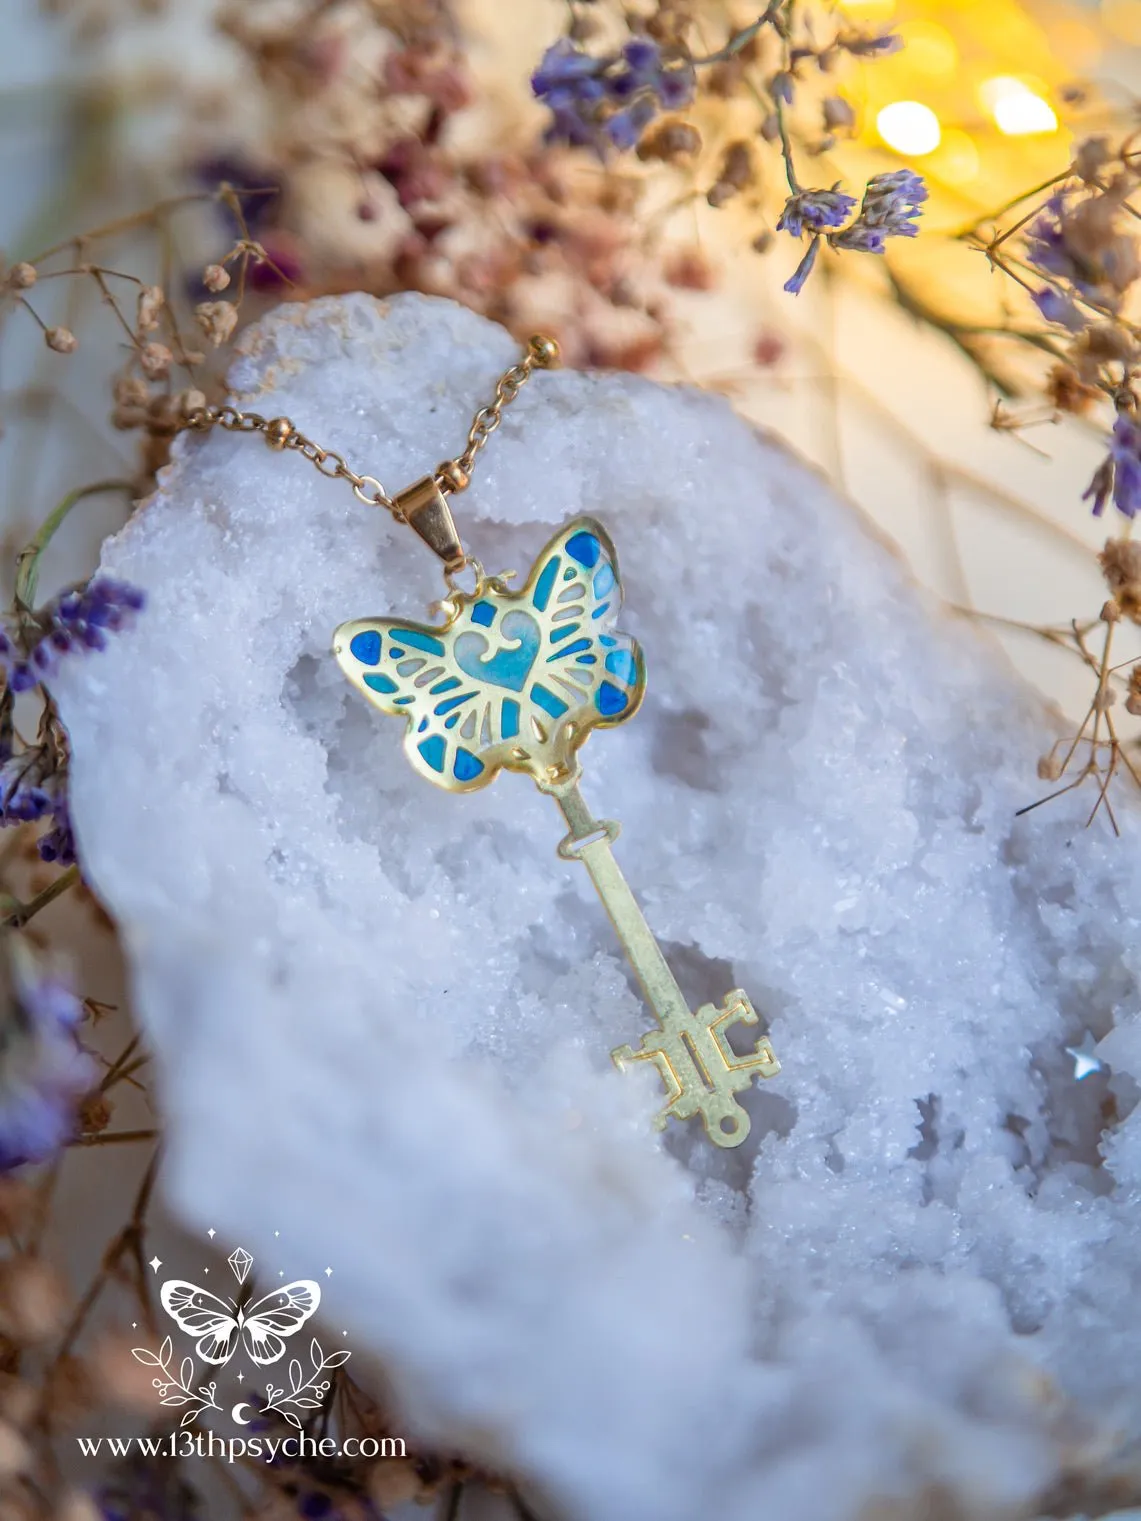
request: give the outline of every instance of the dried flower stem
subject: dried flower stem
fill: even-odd
[[[17,558],[15,597],[17,607],[29,611],[34,608],[40,557],[73,508],[84,498],[109,492],[121,492],[133,498],[135,491],[134,482],[118,479],[109,479],[78,488],[64,496],[44,521],[37,533]]]
[[[77,865],[71,865],[51,883],[26,904],[10,898],[0,898],[0,903],[14,904],[0,918],[0,928],[22,928],[39,912],[80,882],[80,873]]]

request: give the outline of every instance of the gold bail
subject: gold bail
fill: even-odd
[[[466,557],[446,498],[434,476],[428,475],[417,481],[395,496],[394,505],[398,512],[442,561],[447,570],[457,570],[463,566]]]

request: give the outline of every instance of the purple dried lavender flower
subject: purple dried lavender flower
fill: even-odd
[[[37,644],[31,655],[32,665],[45,675],[57,668],[59,655],[78,649],[101,650],[106,647],[106,636],[129,627],[145,604],[145,593],[132,585],[107,577],[98,577],[83,588],[64,592],[46,611],[51,620],[51,628]]]
[[[694,69],[688,62],[664,62],[657,42],[645,37],[631,38],[620,53],[593,58],[565,36],[548,48],[532,78],[532,91],[552,112],[544,137],[548,143],[593,147],[603,158],[611,148],[626,151],[635,146],[661,106],[675,110],[691,101],[694,88]]]
[[[43,818],[54,809],[52,759],[45,747],[38,747],[9,758],[0,768],[0,825],[29,822]]]
[[[38,838],[37,848],[42,861],[68,867],[76,862],[76,851],[66,787],[60,785],[55,791],[52,806],[52,827]]]
[[[860,218],[867,226],[884,228],[888,236],[916,236],[915,220],[921,213],[920,208],[928,198],[928,191],[922,176],[908,168],[874,176],[867,182],[861,206]]]
[[[668,111],[676,111],[689,105],[693,98],[696,84],[695,73],[692,65],[686,64],[663,69],[656,80],[656,93],[661,106]]]
[[[850,226],[830,239],[834,248],[879,254],[884,253],[887,239],[894,236],[915,237],[918,231],[916,223],[928,194],[923,178],[912,170],[904,169],[871,177],[866,185],[859,214]]]
[[[788,198],[776,227],[798,237],[806,233],[815,234],[841,226],[856,206],[856,199],[834,187],[830,190],[816,189],[798,192]]]
[[[904,40],[899,36],[891,32],[877,35],[872,35],[857,33],[846,33],[837,39],[837,45],[855,56],[865,58],[879,58],[893,55],[904,48]]]
[[[886,251],[887,230],[881,227],[870,227],[858,220],[848,228],[836,235],[832,240],[833,246],[847,251],[882,254]]]
[[[614,112],[606,119],[603,129],[610,142],[620,150],[629,150],[636,146],[646,128],[656,113],[655,104],[647,99],[642,99],[619,111]]]
[[[75,1033],[83,1014],[83,1005],[64,981],[42,963],[21,939],[9,938],[6,958],[10,997],[8,1010],[0,1026],[0,1173],[29,1162],[40,1162],[56,1154],[75,1133],[77,1102],[92,1088],[97,1076],[97,1065],[78,1043]]]
[[[1099,467],[1082,498],[1093,501],[1092,513],[1101,516],[1111,496],[1115,507],[1126,517],[1132,519],[1141,511],[1141,426],[1132,414],[1118,413],[1111,435],[1109,454]]]
[[[568,37],[561,37],[547,49],[531,80],[533,92],[539,99],[544,99],[554,90],[565,88],[575,88],[578,82],[599,72],[600,61],[585,53]]]
[[[1067,248],[1065,233],[1062,221],[1066,209],[1064,192],[1055,192],[1046,202],[1040,214],[1030,226],[1026,235],[1026,254],[1029,262],[1045,274],[1077,280],[1079,272]]]
[[[1051,287],[1045,287],[1032,295],[1033,302],[1046,321],[1065,327],[1071,332],[1079,332],[1085,325],[1085,320],[1079,308],[1071,298]]]
[[[814,236],[808,249],[794,273],[783,287],[786,292],[795,295],[799,294],[812,270],[818,255],[820,240],[820,236]]]

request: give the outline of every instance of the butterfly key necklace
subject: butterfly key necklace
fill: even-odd
[[[333,635],[333,652],[349,681],[380,711],[404,719],[404,754],[419,776],[449,792],[469,792],[489,784],[500,770],[523,772],[557,803],[567,827],[557,854],[585,866],[657,1020],[635,1049],[626,1044],[610,1052],[618,1069],[649,1060],[658,1070],[667,1096],[654,1124],[700,1118],[710,1139],[720,1147],[737,1147],[749,1133],[750,1118],[735,1096],[759,1076],[769,1078],[781,1070],[767,1038],[760,1035],[746,1055],[733,1051],[727,1034],[734,1025],[756,1026],[756,1010],[740,988],[692,1012],[611,850],[620,830],[616,821],[595,818],[581,795],[579,750],[593,729],[613,727],[634,715],[645,691],[645,663],[639,643],[616,627],[623,596],[616,551],[603,525],[586,515],[567,523],[543,548],[518,592],[508,589],[515,572],[490,575],[462,546],[448,500],[468,487],[476,457],[502,421],[502,412],[534,372],[556,366],[559,348],[551,338],[530,338],[522,358],[498,379],[493,401],[475,414],[463,452],[391,497],[374,476],[356,474],[340,454],[313,443],[286,416],[269,419],[228,405],[199,408],[187,421],[190,428],[262,433],[273,450],[297,450],[326,477],[346,479],[361,502],[383,508],[413,529],[441,561],[448,594],[432,609],[443,621],[429,625],[393,618],[362,618],[342,623]],[[458,584],[463,573],[473,582],[469,591]]]

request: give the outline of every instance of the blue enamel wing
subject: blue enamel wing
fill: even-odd
[[[566,780],[578,771],[574,753],[593,728],[617,725],[635,712],[644,692],[645,672],[640,645],[614,627],[623,600],[616,553],[607,532],[593,518],[581,517],[566,525],[542,550],[520,592],[509,592],[498,578],[484,578],[471,594],[456,592],[448,601],[449,617],[442,626],[430,626],[393,619],[362,619],[343,623],[334,634],[334,653],[347,677],[381,711],[406,718],[405,752],[417,773],[451,791],[469,791],[488,784],[501,768],[528,772],[543,788]]]

